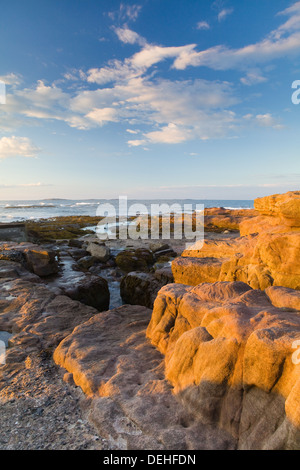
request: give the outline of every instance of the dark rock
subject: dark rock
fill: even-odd
[[[116,257],[116,263],[119,268],[124,272],[128,273],[132,271],[139,271],[148,272],[150,266],[152,266],[154,262],[154,258],[152,253],[148,249],[140,248],[135,250],[126,250],[119,253]]]
[[[72,257],[76,261],[84,257],[89,256],[89,254],[86,250],[77,248],[73,248],[70,250],[68,250],[68,252]]]
[[[170,282],[174,279],[163,275],[159,276],[153,275],[148,273],[136,272],[132,272],[123,277],[120,286],[120,291],[123,302],[133,305],[138,305],[145,306],[149,308],[153,308],[153,305],[158,292],[163,286]]]
[[[95,308],[99,311],[104,311],[108,309],[109,305],[110,295],[107,281],[101,277],[88,274],[78,280],[78,281],[75,285],[69,286],[63,289],[65,294],[72,299],[79,301],[84,304],[91,306]]]
[[[98,262],[98,259],[96,257],[92,256],[85,256],[77,261],[77,264],[80,269],[87,270],[93,266]]]
[[[48,276],[52,274],[56,274],[59,269],[58,263],[56,258],[56,254],[54,251],[50,251],[39,249],[25,249],[24,253],[26,260],[27,265],[31,271],[40,276]]]
[[[83,242],[82,240],[74,239],[70,239],[68,243],[69,248],[70,247],[77,248],[81,249],[82,247]]]
[[[110,256],[110,249],[103,244],[103,242],[94,241],[89,243],[86,249],[92,256],[96,257],[99,261],[104,262],[108,261],[108,260]]]

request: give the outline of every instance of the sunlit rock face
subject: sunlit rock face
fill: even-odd
[[[291,289],[276,287],[269,287],[266,292],[251,289],[247,284],[239,282],[219,282],[212,284],[205,283],[196,287],[174,284],[163,287],[157,296],[147,334],[151,341],[165,356],[166,376],[189,410],[196,414],[203,423],[216,424],[229,432],[238,439],[240,449],[297,449],[300,445],[300,367],[297,363],[295,351],[295,342],[300,340],[300,293]]]
[[[165,378],[163,357],[150,343],[146,336],[146,329],[151,317],[151,310],[141,306],[125,305],[116,309],[100,313],[78,327],[60,343],[54,353],[55,362],[72,374],[76,384],[81,387],[90,400],[89,417],[101,435],[105,437],[116,449],[149,449],[154,450],[165,449],[232,449],[236,447],[236,440],[228,433],[209,423],[203,424],[178,401],[172,392],[172,387]]]
[[[25,267],[38,276],[45,277],[57,273],[59,268],[55,251],[43,248],[37,245],[30,243],[23,243],[17,244],[13,242],[4,242],[0,244],[0,260],[7,260],[21,263]]]
[[[231,281],[241,281],[256,289],[265,289],[270,286],[282,286],[300,290],[300,192],[289,192],[289,193],[261,198],[255,200],[255,208],[260,215],[241,221],[239,225],[241,237],[234,240],[206,240],[202,248],[185,250],[180,258],[175,259],[172,264],[172,268],[175,282],[191,285],[196,285],[202,282]],[[221,265],[219,271],[211,267],[216,266],[217,260]],[[201,266],[197,258],[202,258]],[[209,278],[206,276],[209,270]]]
[[[206,208],[204,211],[204,226],[206,231],[221,232],[226,230],[233,231],[238,231],[241,223],[246,219],[255,218],[258,214],[257,210],[241,209],[237,209],[213,208]]]

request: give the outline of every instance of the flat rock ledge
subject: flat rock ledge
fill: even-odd
[[[185,408],[173,393],[172,387],[165,377],[163,356],[154,348],[146,337],[146,329],[151,317],[151,311],[145,307],[126,305],[116,309],[99,313],[95,309],[62,295],[57,295],[38,281],[38,277],[27,271],[18,263],[10,261],[0,261],[1,270],[0,283],[0,330],[12,333],[7,352],[6,365],[0,367],[0,409],[2,424],[0,449],[145,449],[152,450],[175,449],[236,449],[236,441],[229,433],[211,424],[204,424]]]
[[[140,306],[125,305],[121,307],[95,315],[90,320],[75,328],[72,334],[63,340],[53,354],[55,362],[73,374],[73,379],[92,401],[88,415],[90,420],[99,432],[114,447],[120,449],[174,450],[199,449],[235,449],[236,441],[227,433],[210,424],[205,425],[192,414],[187,411],[172,393],[172,388],[165,376],[163,356],[152,346],[146,336],[146,328],[151,317],[151,310]]]

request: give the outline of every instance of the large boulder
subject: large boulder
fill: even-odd
[[[56,251],[50,249],[46,249],[31,243],[22,243],[18,244],[11,242],[6,242],[4,243],[0,243],[0,259],[17,262],[21,264],[35,274],[42,277],[51,275],[57,273],[59,268]]]
[[[31,249],[25,249],[24,253],[27,265],[32,272],[42,277],[51,275],[57,273],[59,268],[56,254],[53,250]]]
[[[86,274],[77,279],[76,283],[69,282],[71,283],[61,286],[63,293],[72,299],[79,301],[86,305],[93,307],[99,311],[103,311],[109,309],[110,294],[107,280],[99,276],[95,276],[90,274]]]
[[[129,249],[122,251],[117,255],[115,260],[117,265],[123,272],[128,273],[134,271],[141,271],[148,272],[150,267],[154,264],[154,258],[152,252],[145,248],[139,248],[137,249]]]
[[[87,246],[86,251],[90,253],[93,257],[97,258],[99,261],[104,262],[108,261],[108,260],[110,256],[110,248],[106,247],[104,243],[98,242],[100,243],[94,242],[90,242]]]
[[[175,392],[192,412],[196,414],[204,423],[216,424],[229,432],[238,439],[240,449],[296,449],[300,447],[300,367],[293,359],[296,341],[300,341],[300,319],[299,298],[297,291],[286,289],[280,292],[278,287],[271,287],[265,292],[251,289],[247,284],[240,282],[220,282],[212,284],[205,283],[195,287],[191,287],[178,284],[171,284],[161,289],[155,302],[151,321],[147,330],[147,335],[153,344],[165,355],[166,375],[174,387]]]
[[[178,284],[179,283],[195,286],[202,282],[215,282],[215,280],[219,278],[222,266],[222,261],[216,258],[203,258],[181,257],[177,257],[172,263],[172,270],[174,278]]]
[[[158,292],[162,287],[170,282],[173,282],[172,276],[164,270],[157,270],[154,274],[139,272],[132,272],[123,277],[120,284],[120,291],[123,302],[133,305],[141,305],[149,308],[153,308],[153,305]]]
[[[261,198],[257,198],[254,204],[255,208],[260,214],[268,216],[278,216],[290,221],[290,224],[300,226],[300,191],[292,191],[284,194],[277,194]]]

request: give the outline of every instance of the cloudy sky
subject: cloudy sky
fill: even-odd
[[[109,198],[124,195],[135,198],[169,198],[246,199],[300,188],[300,107],[292,103],[292,83],[300,78],[300,2],[281,0],[143,0],[139,2],[107,0],[11,0],[1,4],[0,31],[0,80],[6,84],[6,104],[0,99],[0,199],[34,199],[54,197],[79,198]]]

